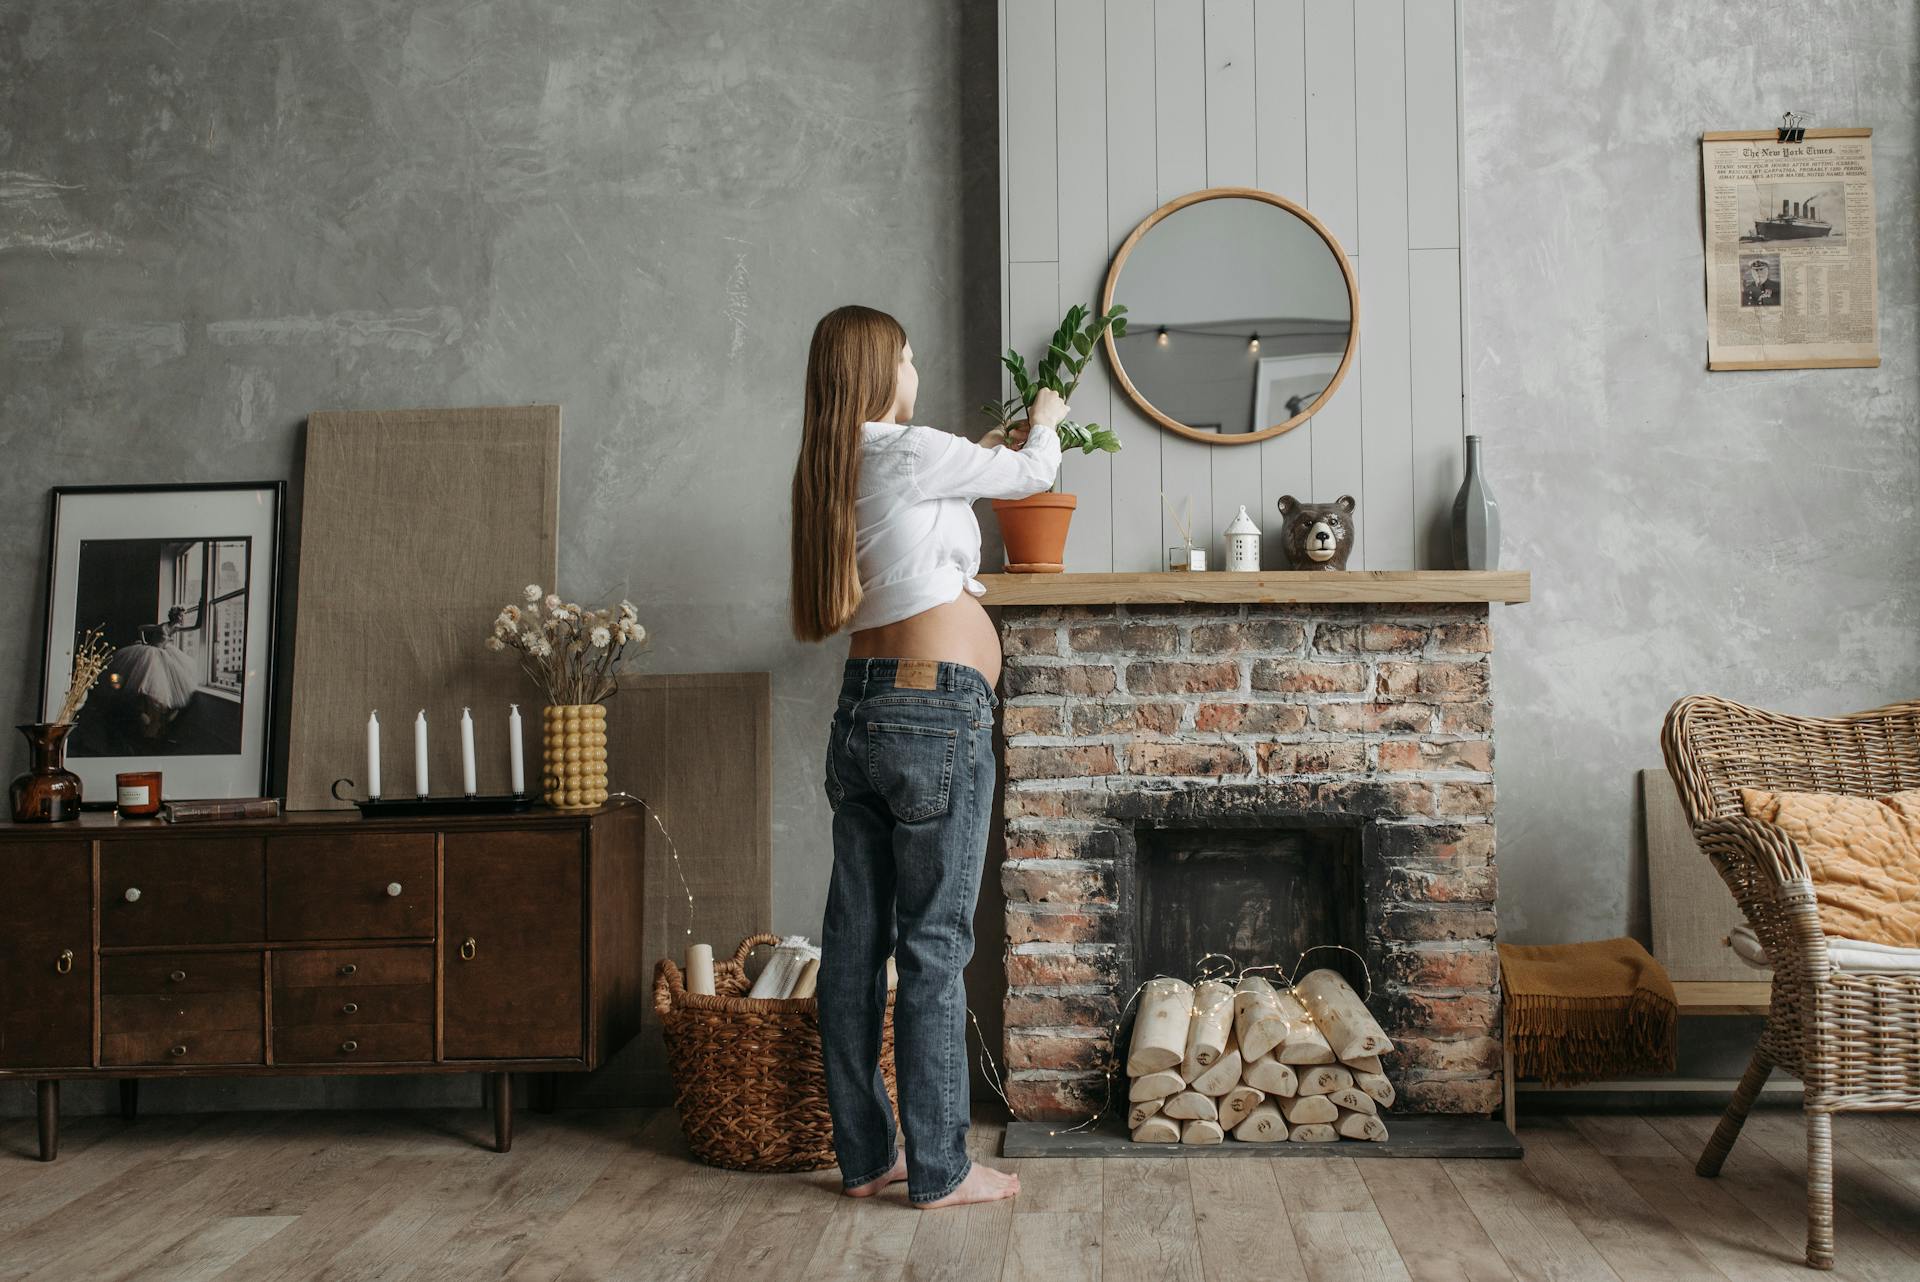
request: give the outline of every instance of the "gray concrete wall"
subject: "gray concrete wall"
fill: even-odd
[[[0,553],[14,587],[0,631],[0,695],[11,723],[31,717],[41,642],[47,488],[57,485],[297,477],[302,421],[310,409],[555,401],[564,405],[561,575],[570,596],[632,595],[654,637],[653,671],[772,670],[775,702],[775,929],[817,934],[831,850],[817,767],[845,647],[794,644],[785,623],[789,489],[807,340],[817,316],[848,300],[892,310],[909,329],[922,375],[922,420],[971,428],[978,404],[997,395],[997,78],[993,8],[955,0],[428,2],[142,3],[23,0],[0,8]],[[470,1099],[469,1082],[155,1083],[153,1106]],[[105,1094],[69,1091],[72,1107],[97,1106]],[[0,761],[25,768],[17,744]]]
[[[1920,124],[1920,29],[1913,6],[1885,0],[1789,0],[1765,7],[1624,0],[1472,0],[1464,5],[1470,412],[1502,510],[1505,564],[1533,571],[1534,601],[1496,613],[1501,922],[1506,938],[1531,943],[1645,931],[1646,905],[1635,769],[1661,764],[1657,735],[1666,709],[1683,693],[1711,692],[1785,711],[1835,713],[1920,695],[1920,538],[1914,519],[1920,480],[1916,124]],[[1706,372],[1699,132],[1771,126],[1788,107],[1818,113],[1817,125],[1874,128],[1883,365],[1877,370]]]

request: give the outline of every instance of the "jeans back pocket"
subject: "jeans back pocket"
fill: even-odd
[[[924,820],[948,811],[959,733],[958,728],[869,721],[867,729],[869,775],[876,791],[885,799],[896,819],[903,821]]]

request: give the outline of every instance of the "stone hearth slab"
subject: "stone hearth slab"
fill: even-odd
[[[1314,1144],[1285,1142],[1258,1144],[1230,1140],[1214,1145],[1134,1143],[1117,1116],[1086,1131],[1066,1132],[1062,1123],[1009,1121],[1000,1154],[1007,1158],[1378,1158],[1446,1158],[1519,1159],[1523,1154],[1522,1144],[1499,1120],[1474,1116],[1425,1114],[1390,1114],[1385,1117],[1390,1137],[1384,1142],[1345,1141]]]

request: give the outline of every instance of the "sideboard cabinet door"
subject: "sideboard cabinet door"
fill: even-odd
[[[444,1057],[449,1060],[516,1058],[569,1058],[583,1055],[583,841],[579,831],[556,832],[447,833],[444,840],[444,924],[440,942],[444,977]]]
[[[6,991],[0,1003],[0,1068],[11,1070],[89,1066],[92,1060],[93,959],[91,846],[85,841],[10,842],[0,855],[8,890],[0,899],[0,976],[4,976]]]

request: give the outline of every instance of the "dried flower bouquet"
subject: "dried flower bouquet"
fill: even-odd
[[[631,601],[600,609],[587,609],[531,584],[524,589],[524,602],[503,606],[484,645],[492,651],[516,650],[523,670],[547,696],[548,703],[561,706],[603,703],[616,692],[619,676],[628,669],[629,651],[639,652],[648,636]]]

